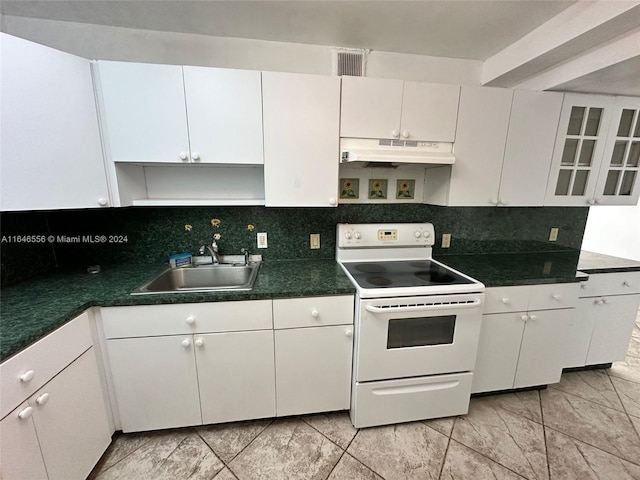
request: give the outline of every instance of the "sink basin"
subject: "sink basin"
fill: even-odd
[[[238,291],[247,291],[252,289],[261,262],[251,262],[247,265],[243,264],[228,264],[204,265],[182,268],[170,268],[148,281],[133,291],[131,295],[193,292]]]

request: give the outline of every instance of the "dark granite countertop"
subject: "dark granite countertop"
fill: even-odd
[[[94,306],[150,305],[158,304],[226,301],[328,295],[353,294],[355,289],[337,263],[331,259],[321,260],[264,261],[252,290],[247,292],[175,293],[131,296],[130,292],[154,275],[164,270],[167,266],[149,265],[134,265],[104,266],[99,274],[90,275],[83,271],[63,272],[3,288],[0,297],[0,362],[13,355],[75,317],[88,308]]]
[[[578,264],[578,270],[587,273],[595,274],[598,273],[607,273],[633,271],[640,271],[640,261],[622,258],[588,251],[581,251]]]

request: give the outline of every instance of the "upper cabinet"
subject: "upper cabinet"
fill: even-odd
[[[340,92],[340,77],[268,72],[263,72],[264,171],[266,206],[328,206],[336,206],[338,195]]]
[[[377,138],[432,141],[437,142],[454,142],[460,87],[453,85],[412,82],[407,81],[344,76],[342,80],[342,95],[340,136],[351,138]]]
[[[101,108],[104,119],[104,129],[109,159],[115,162],[203,163],[242,164],[263,164],[262,144],[261,72],[212,68],[101,61],[97,63]]]
[[[89,60],[2,33],[1,38],[1,81],[2,89],[1,116],[3,120],[1,132],[1,178],[0,209],[5,210],[27,210],[106,207],[110,204]]]

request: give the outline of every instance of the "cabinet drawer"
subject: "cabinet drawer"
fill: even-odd
[[[579,283],[564,283],[558,284],[533,285],[528,287],[530,294],[528,310],[546,310],[551,309],[574,308],[577,306],[578,294],[580,287]]]
[[[328,325],[352,324],[353,320],[354,300],[353,296],[332,296],[328,297],[311,297],[291,299],[279,299],[273,301],[274,328],[279,329]]]
[[[615,273],[589,274],[589,279],[581,284],[584,286],[580,289],[579,294],[581,298],[585,297],[611,295],[634,294],[640,293],[640,272],[617,272]]]
[[[82,314],[0,365],[0,385],[2,394],[0,402],[0,418],[2,418],[51,379],[85,351],[93,345],[90,323],[90,315],[88,311]],[[27,373],[24,382],[19,378]]]
[[[494,313],[503,313],[521,311],[526,311],[528,306],[529,294],[529,287],[514,286],[508,287],[497,287],[487,288],[485,292],[485,304],[483,313],[487,314]]]
[[[271,300],[257,300],[251,301],[204,303],[143,306],[111,307],[101,309],[104,331],[106,339],[119,338],[183,334],[272,329],[272,317]]]

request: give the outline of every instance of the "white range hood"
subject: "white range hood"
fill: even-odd
[[[381,163],[390,164],[451,165],[455,163],[455,157],[453,153],[453,144],[442,142],[430,142],[410,140],[380,139],[366,139],[342,138],[340,142],[341,158],[341,163],[363,163],[376,165]]]

